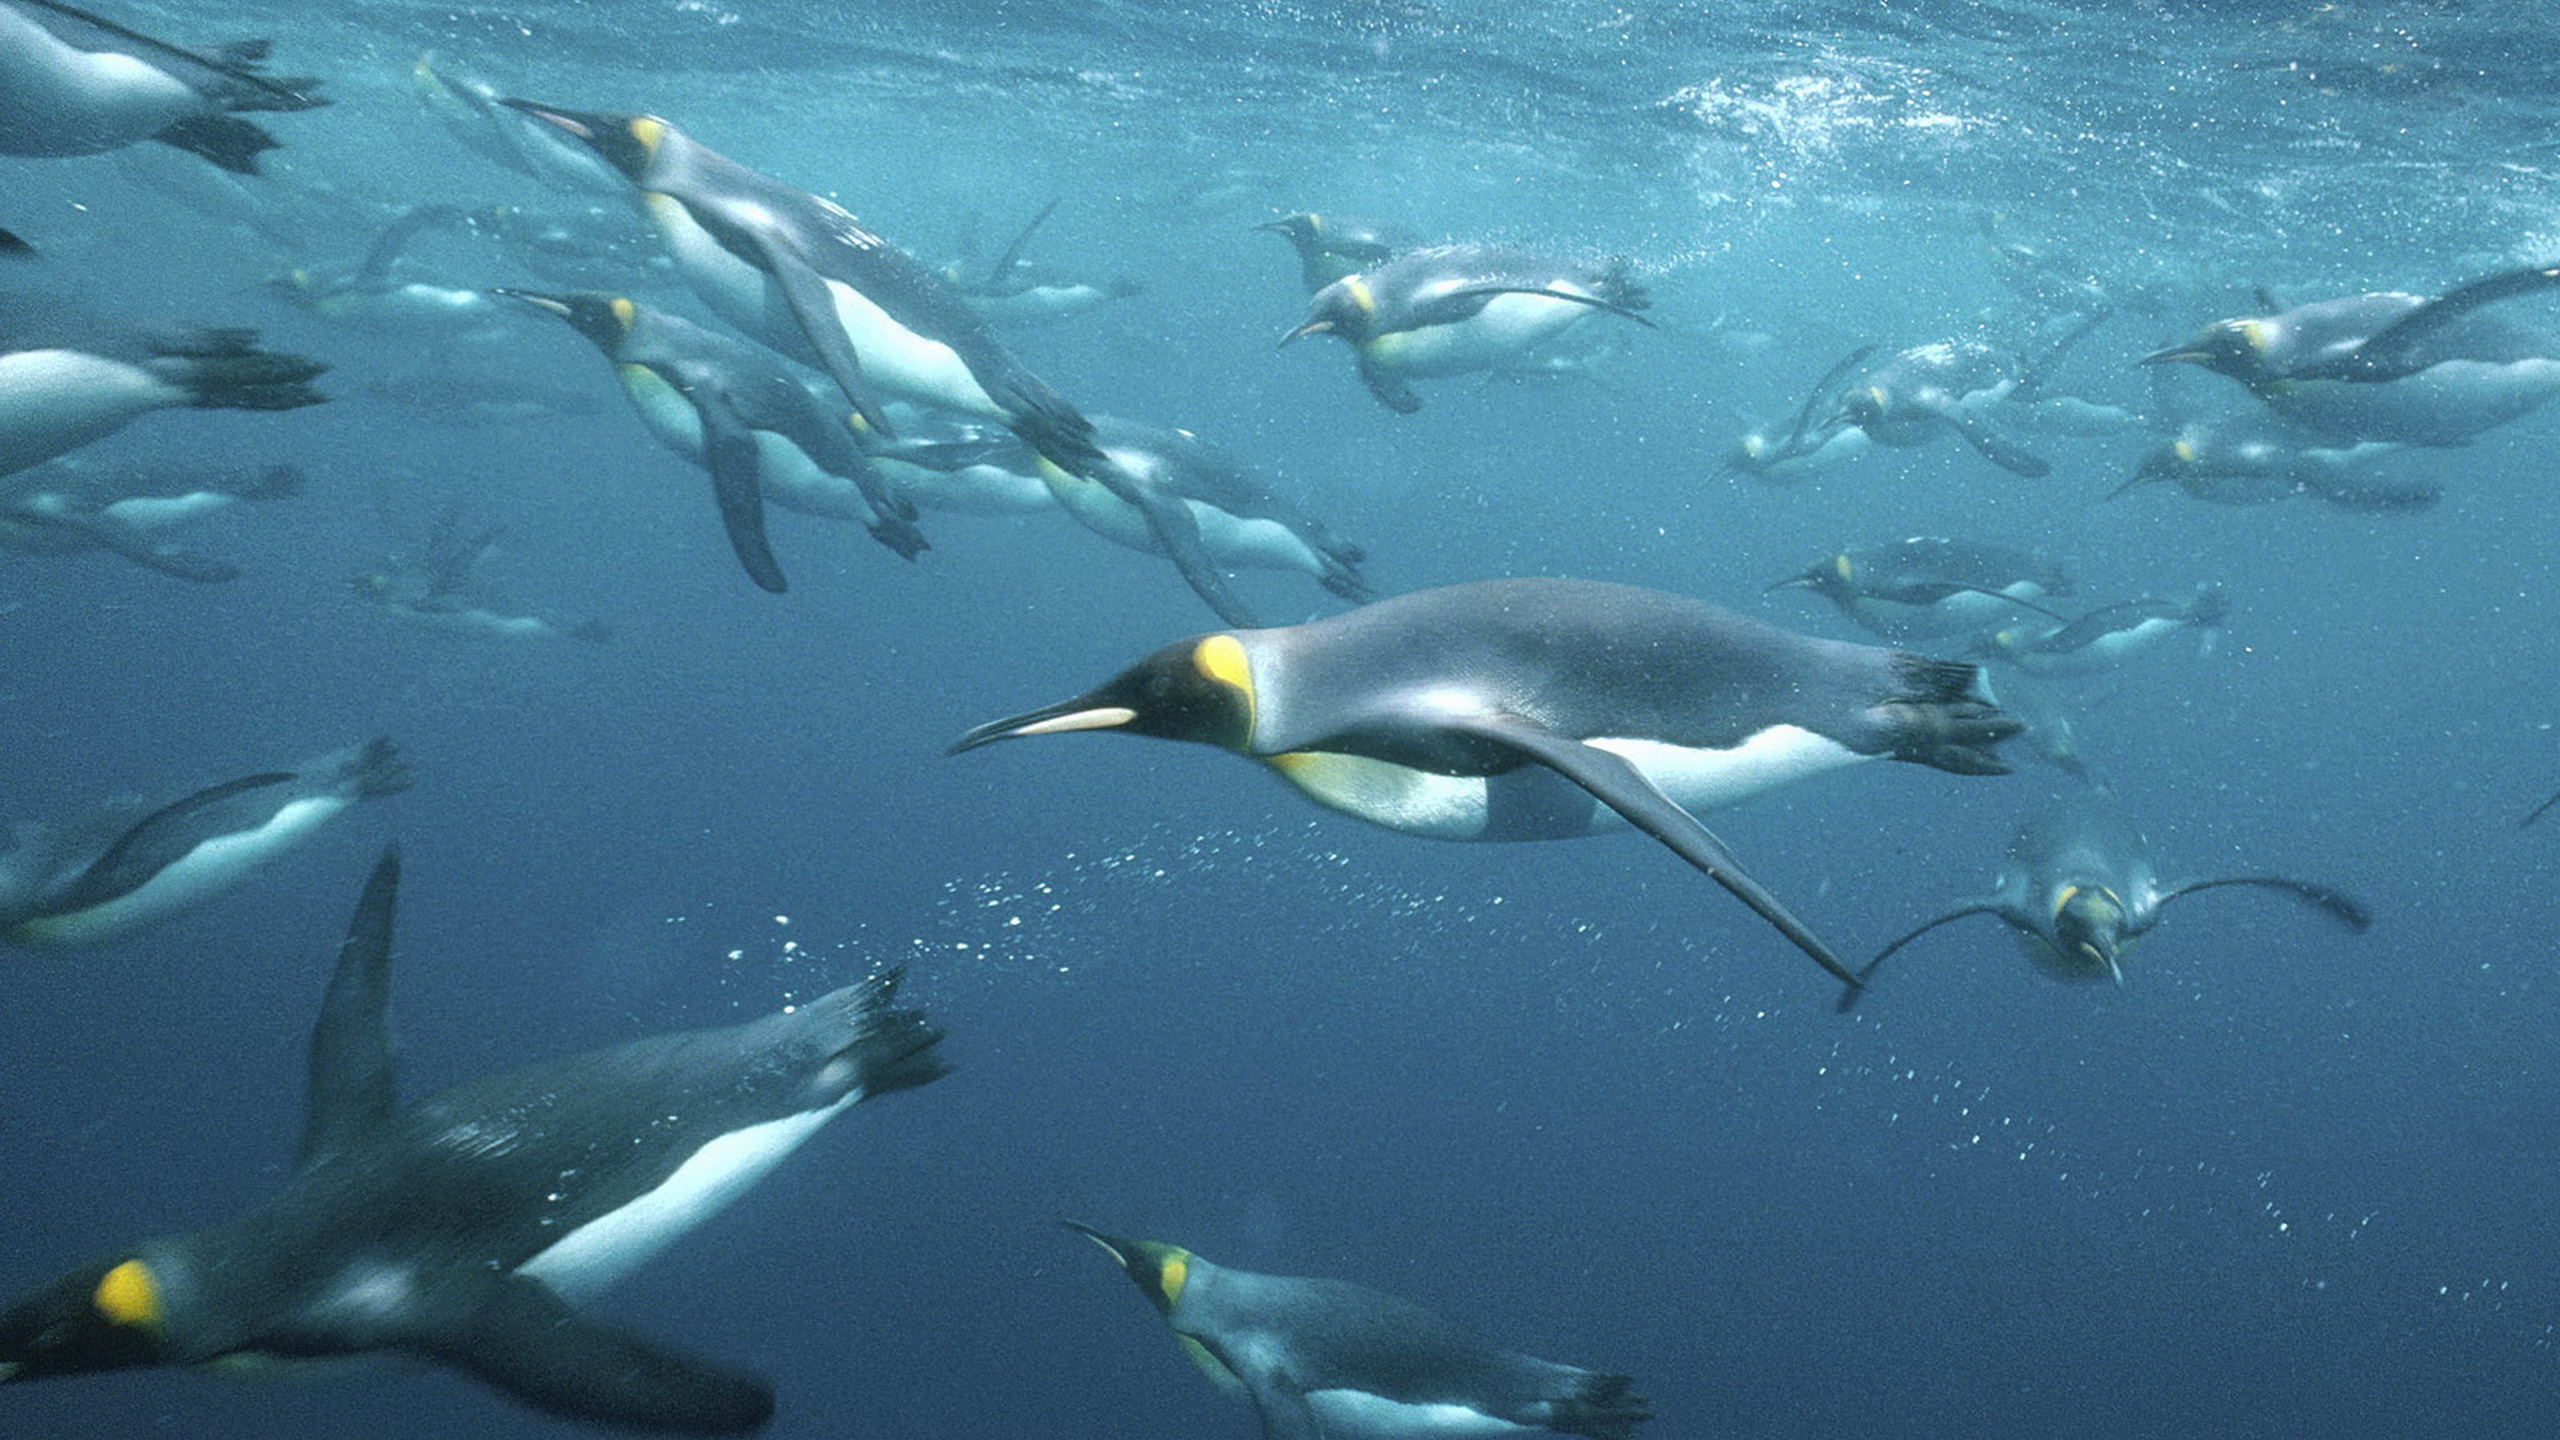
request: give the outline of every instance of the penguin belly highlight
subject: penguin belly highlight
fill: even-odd
[[[351,797],[329,794],[292,801],[256,828],[208,837],[132,891],[86,910],[34,917],[11,929],[10,938],[24,944],[43,946],[91,944],[165,918],[234,887],[280,854],[298,844],[353,803]]]
[[[101,153],[151,138],[181,120],[210,108],[201,95],[170,75],[126,54],[84,52],[64,43],[45,28],[8,6],[0,6],[0,153],[33,157],[59,157]]]
[[[1405,1402],[1354,1389],[1319,1389],[1304,1391],[1304,1398],[1328,1436],[1363,1437],[1367,1440],[1473,1440],[1550,1433],[1543,1429],[1506,1421],[1461,1404]]]
[[[1491,297],[1480,311],[1462,321],[1386,333],[1366,342],[1362,352],[1373,362],[1403,374],[1428,377],[1464,373],[1498,366],[1526,349],[1556,338],[1600,312],[1589,305],[1532,294],[1502,294]]]
[[[162,380],[145,368],[76,350],[30,350],[0,355],[0,474],[12,473],[99,439],[144,413],[188,403],[185,389]]]

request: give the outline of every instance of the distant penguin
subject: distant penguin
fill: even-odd
[[[559,294],[504,288],[495,291],[562,319],[602,350],[653,436],[710,472],[717,506],[733,550],[755,585],[778,594],[789,587],[766,537],[763,504],[861,524],[883,545],[908,560],[929,546],[905,505],[862,453],[848,416],[829,409],[778,360],[759,348],[625,298],[593,292]]]
[[[774,1397],[764,1381],[684,1354],[577,1308],[743,1194],[833,1118],[861,1101],[936,1079],[939,1032],[914,1010],[893,1008],[894,971],[734,1027],[661,1035],[465,1082],[403,1108],[387,1011],[399,860],[389,852],[369,877],[312,1032],[300,1161],[274,1195],[231,1220],[115,1250],[0,1309],[0,1383],[145,1367],[191,1366],[254,1373],[381,1351],[442,1362],[555,1416],[634,1429],[704,1435],[752,1432],[771,1418]]]
[[[1628,1376],[1601,1373],[1497,1348],[1409,1301],[1346,1281],[1258,1274],[1213,1264],[1186,1249],[1156,1241],[1122,1239],[1074,1222],[1066,1223],[1110,1254],[1166,1320],[1189,1357],[1214,1380],[1252,1401],[1267,1440],[1306,1440],[1358,1436],[1376,1440],[1449,1440],[1545,1433],[1625,1440],[1653,1413]]]
[[[2197,634],[2200,648],[2209,652],[2228,615],[2228,598],[2218,585],[2205,585],[2186,603],[2148,597],[2095,608],[2065,622],[2032,616],[1988,633],[1980,641],[1978,654],[2037,676],[2084,676],[2109,672],[2181,634]]]
[[[1563,579],[1484,581],[1406,594],[1301,626],[1203,635],[1169,645],[1080,697],[970,729],[952,749],[1077,730],[1110,730],[1217,745],[1266,762],[1316,802],[1403,833],[1474,842],[1573,838],[1629,822],[1720,884],[1836,976],[1846,967],[1701,825],[1695,814],[1861,760],[1892,757],[1966,775],[2006,773],[1993,747],[2020,727],[1975,693],[1975,667],[1866,646],[1804,637],[1688,598],[1623,586]]]
[[[458,511],[448,507],[416,554],[394,556],[352,578],[356,594],[378,609],[429,630],[456,637],[526,641],[568,639],[600,644],[613,639],[612,626],[595,619],[572,620],[541,614],[497,595],[472,572],[503,534],[503,527],[489,527],[467,534],[460,529]]]
[[[1604,311],[1650,326],[1640,312],[1651,303],[1619,259],[1593,266],[1488,245],[1464,244],[1414,250],[1322,288],[1312,297],[1307,318],[1280,339],[1283,346],[1312,335],[1333,334],[1354,347],[1362,380],[1381,403],[1408,415],[1422,404],[1407,380],[1503,368]]]
[[[686,280],[715,312],[751,336],[827,372],[873,433],[896,438],[882,407],[882,393],[1004,424],[1051,463],[1109,486],[1147,514],[1166,552],[1193,587],[1228,624],[1253,624],[1253,618],[1207,557],[1183,507],[1153,503],[1142,488],[1117,475],[1093,442],[1091,421],[1007,352],[949,283],[870,231],[839,205],[754,171],[706,147],[658,116],[573,112],[514,99],[504,102],[588,144],[639,187],[645,207]]]
[[[1976,340],[1943,340],[1905,349],[1849,385],[1840,408],[1829,423],[1856,427],[1876,444],[1902,449],[1925,444],[1944,433],[1954,433],[1992,463],[2021,476],[2038,478],[2050,473],[2051,463],[2008,437],[1986,413],[2017,395],[2028,373],[2015,353]]]
[[[1725,451],[1723,473],[1747,475],[1770,485],[1792,485],[1807,482],[1828,469],[1862,454],[1873,442],[1864,430],[1838,413],[1820,421],[1815,418],[1845,379],[1871,356],[1877,347],[1871,344],[1855,348],[1825,372],[1808,393],[1788,429],[1776,433],[1756,427],[1748,430]]]
[[[1832,602],[1847,618],[1886,639],[1904,641],[1977,633],[1988,627],[2012,623],[2031,613],[2062,620],[2039,602],[2071,593],[2074,584],[2061,566],[2050,558],[1999,545],[1929,536],[1917,536],[1883,544],[1843,550],[1768,588],[1806,588]]]
[[[2351,932],[2363,933],[2372,923],[2363,904],[2328,886],[2278,876],[2238,876],[2162,883],[2146,842],[2112,797],[2093,791],[2030,817],[2015,834],[1992,895],[1936,917],[1888,944],[1861,970],[1861,981],[1870,982],[1883,962],[1914,939],[1954,920],[1977,914],[1995,915],[2018,932],[2027,955],[2044,973],[2065,982],[2123,981],[2119,961],[2136,940],[2155,927],[2167,902],[2200,890],[2232,885],[2273,889],[2313,906]],[[1842,995],[1841,1008],[1847,1009],[1862,993],[1854,986]]]
[[[2397,292],[2376,292],[2285,308],[2262,294],[2267,313],[2217,321],[2186,342],[2143,356],[2142,364],[2192,363],[2240,382],[2276,416],[2322,445],[2349,445],[2365,440],[2454,447],[2537,409],[2560,391],[2560,343],[2480,310],[2486,304],[2560,283],[2560,267],[2501,272],[2433,298]]]
[[[297,847],[357,802],[405,790],[411,778],[389,739],[380,738],[319,757],[292,770],[258,773],[215,784],[162,803],[118,803],[58,826],[21,826],[11,847],[0,854],[0,939],[32,947],[78,946],[112,940],[228,891],[282,854]]]
[[[351,269],[326,266],[298,266],[269,277],[268,292],[314,316],[334,324],[439,337],[491,330],[499,308],[486,290],[403,278],[396,273],[409,246],[422,235],[441,228],[467,232],[472,217],[460,207],[441,203],[414,207],[393,221],[378,237],[362,262]]]
[[[0,154],[32,157],[87,156],[153,139],[189,151],[235,173],[256,174],[259,154],[278,145],[273,136],[238,112],[303,110],[329,103],[313,94],[317,80],[267,77],[259,68],[270,47],[261,39],[199,52],[158,41],[79,8],[52,0],[0,0]]]
[[[2107,497],[2112,500],[2149,483],[2169,482],[2194,499],[2221,505],[2258,505],[2300,495],[2311,495],[2337,508],[2366,513],[2408,513],[2431,508],[2442,496],[2441,486],[2425,481],[2378,482],[2363,474],[2376,461],[2405,448],[2390,442],[2362,442],[2336,448],[2310,444],[2262,412],[2230,419],[2190,422],[2145,452],[2134,475]]]
[[[993,261],[984,267],[948,265],[940,271],[976,314],[991,324],[1022,326],[1049,323],[1082,314],[1115,300],[1131,298],[1144,292],[1141,283],[1121,277],[1091,277],[1067,273],[1024,259],[1024,249],[1060,203],[1054,199],[1044,206]]]
[[[1279,234],[1290,243],[1300,263],[1302,284],[1311,295],[1342,279],[1382,265],[1404,250],[1415,248],[1411,238],[1398,227],[1382,222],[1338,213],[1299,212],[1254,227]]]
[[[59,333],[48,323],[13,324],[18,317],[0,313],[0,477],[11,474],[99,439],[152,411],[178,407],[281,410],[317,404],[325,398],[307,384],[326,368],[301,357],[257,349],[254,331],[187,329],[83,334],[84,325]]]
[[[187,467],[78,466],[68,460],[0,478],[0,548],[26,554],[61,555],[103,550],[174,578],[210,584],[236,579],[238,567],[167,541],[163,528],[245,502],[287,498],[300,492],[305,478],[297,467],[279,464],[246,471],[197,472]]]

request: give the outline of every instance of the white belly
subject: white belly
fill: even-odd
[[[1305,1391],[1305,1399],[1328,1436],[1366,1437],[1370,1440],[1466,1440],[1470,1437],[1505,1437],[1533,1434],[1533,1428],[1501,1420],[1465,1406],[1453,1404],[1417,1404],[1400,1402],[1357,1391],[1336,1389]]]
[[[144,413],[187,403],[187,392],[140,367],[75,350],[29,350],[0,355],[0,474],[9,474],[101,438]]]
[[[223,491],[196,491],[180,495],[131,497],[115,501],[103,507],[100,511],[111,519],[141,528],[158,528],[217,512],[237,504],[240,497]]]
[[[1292,529],[1274,520],[1242,517],[1200,502],[1185,501],[1209,557],[1222,566],[1300,571],[1322,577],[1326,572],[1322,561]],[[1165,549],[1142,513],[1098,483],[1043,462],[1040,473],[1058,504],[1083,525],[1112,542],[1143,553],[1162,555]],[[1128,469],[1134,457],[1126,451],[1112,450],[1109,455]]]
[[[587,1300],[649,1261],[668,1245],[750,1189],[829,1120],[862,1098],[858,1089],[834,1105],[732,1132],[707,1143],[678,1166],[659,1187],[581,1226],[519,1267],[519,1272],[540,1281],[573,1304]]]
[[[27,920],[11,931],[12,938],[29,945],[74,945],[95,943],[167,917],[235,887],[274,858],[297,845],[353,802],[344,796],[330,795],[298,799],[284,806],[258,828],[208,838],[129,894],[90,909]]]
[[[787,438],[774,432],[754,431],[761,493],[769,503],[796,512],[872,525],[880,518],[858,486],[825,470]],[[643,365],[622,365],[617,368],[626,390],[653,435],[668,447],[699,465],[707,463],[700,413],[674,385]]]
[[[210,108],[200,95],[171,76],[125,54],[83,52],[62,43],[52,33],[8,6],[0,6],[0,155],[61,156],[99,153],[150,138],[179,120]]]
[[[1588,305],[1531,294],[1496,295],[1475,315],[1457,323],[1391,333],[1370,341],[1362,348],[1371,361],[1399,373],[1426,376],[1454,374],[1494,367],[1534,346],[1555,339],[1600,312]]]
[[[1041,478],[995,465],[973,465],[950,471],[940,471],[891,459],[875,458],[874,463],[890,485],[917,507],[945,512],[984,515],[1010,515],[1044,512],[1057,507],[1050,488]]]

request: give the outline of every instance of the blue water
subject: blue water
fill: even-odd
[[[2277,295],[2433,288],[2560,251],[2550,20],[2539,4],[971,4],[119,6],[117,18],[178,40],[273,34],[280,73],[325,75],[333,108],[277,117],[268,177],[224,198],[169,188],[221,179],[184,156],[0,162],[1,221],[45,250],[44,275],[130,316],[240,325],[331,365],[332,404],[282,415],[154,414],[83,458],[304,466],[309,492],[191,530],[245,577],[193,587],[108,559],[0,558],[0,816],[33,818],[283,764],[379,732],[396,736],[419,778],[225,899],[104,950],[11,955],[0,1021],[0,1290],[252,1203],[291,1163],[306,1028],[366,863],[392,837],[407,850],[396,999],[410,1091],[656,1030],[732,1022],[894,962],[949,1035],[950,1079],[855,1111],[732,1210],[608,1298],[609,1315],[775,1381],[778,1435],[1126,1440],[1254,1433],[1065,1216],[1258,1270],[1362,1279],[1536,1354],[1635,1375],[1660,1437],[2549,1435],[2560,1422],[2553,826],[2512,828],[2560,779],[2551,676],[2560,648],[2547,411],[2413,465],[2448,493],[2423,515],[2201,506],[2160,487],[2111,502],[2137,439],[2049,439],[2053,476],[2025,482],[1952,444],[1878,453],[1791,491],[1717,473],[1723,447],[1856,344],[2017,333],[1980,221],[2153,287],[2157,309],[2110,320],[2062,370],[2073,394],[2142,406],[2134,357]],[[584,341],[529,319],[466,358],[510,383],[586,392],[591,412],[455,424],[398,393],[438,341],[329,325],[270,296],[271,272],[355,261],[390,214],[419,201],[562,203],[458,145],[407,93],[421,50],[519,93],[582,108],[655,110],[731,156],[840,200],[909,248],[942,255],[1063,198],[1034,258],[1143,280],[1145,296],[1008,341],[1082,407],[1192,428],[1256,462],[1368,554],[1386,592],[1498,575],[1573,574],[1690,593],[1813,632],[1863,639],[1826,609],[1761,587],[1843,547],[1929,531],[2055,550],[2094,598],[2228,588],[2229,633],[2082,688],[2084,741],[2176,875],[2281,870],[2355,890],[2379,919],[2355,939],[2245,890],[2181,901],[2111,989],[2050,983],[1986,920],[1931,937],[1853,1017],[1801,957],[1692,871],[1637,838],[1530,847],[1434,845],[1325,814],[1231,755],[1132,739],[1072,736],[944,758],[963,728],[1069,695],[1210,619],[1169,569],[1054,521],[925,517],[935,549],[907,566],[849,527],[776,516],[790,595],[755,592],[721,542],[700,474],[648,439]],[[1377,407],[1331,344],[1271,348],[1304,301],[1269,217],[1311,207],[1635,263],[1656,308],[1586,384],[1427,382],[1414,418]],[[1776,793],[1712,821],[1762,879],[1853,955],[1986,888],[2011,826],[2068,782],[1875,765]],[[9,1388],[5,1435],[510,1437],[567,1430],[449,1373],[391,1366],[290,1386],[155,1372]],[[347,578],[423,535],[446,506],[507,531],[484,576],[538,609],[610,621],[611,645],[463,643],[364,606]],[[489,248],[447,236],[414,257],[450,284],[526,281]],[[1277,620],[1339,608],[1297,575],[1239,582]]]

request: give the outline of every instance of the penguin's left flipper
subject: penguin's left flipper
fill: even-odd
[[[2163,890],[2161,903],[2202,890],[2230,886],[2246,886],[2276,890],[2318,909],[2352,933],[2365,933],[2372,923],[2369,910],[2354,898],[2332,887],[2285,877],[2271,876],[2241,876],[2192,881]]]
[[[1325,1429],[1302,1392],[1268,1367],[1249,1367],[1238,1371],[1223,1353],[1211,1352],[1242,1380],[1262,1424],[1264,1440],[1325,1440]]]
[[[2447,326],[2486,305],[2560,285],[2560,265],[2504,271],[2458,286],[2407,312],[2334,361],[2293,378],[2326,378],[2365,383],[2383,383],[2419,372],[2442,358],[2424,353],[2426,342]]]
[[[2051,472],[2050,463],[2006,437],[1979,416],[1958,408],[1947,411],[1945,417],[1950,427],[1985,458],[2005,469],[2026,478],[2043,478]]]
[[[745,237],[755,246],[768,274],[774,279],[821,364],[872,433],[893,439],[895,431],[881,410],[862,371],[860,361],[844,331],[828,281],[795,252],[762,232],[749,230]]]
[[[295,780],[292,772],[262,772],[207,787],[153,811],[129,827],[51,903],[58,912],[71,913],[108,903],[140,888],[161,871],[193,850],[204,837],[189,824],[195,814],[246,793]]]
[[[754,584],[771,593],[786,593],[789,584],[770,548],[766,530],[758,448],[753,434],[718,396],[686,390],[700,420],[705,461],[712,477],[715,500],[732,549]]]
[[[371,871],[345,939],[311,1039],[308,1068],[307,1111],[299,1164],[303,1169],[375,1132],[389,1121],[397,1106],[397,1063],[388,1021],[392,937],[401,857],[396,845],[387,848]]]
[[[1261,621],[1234,591],[1208,553],[1196,517],[1186,503],[1131,480],[1107,459],[1085,473],[1142,514],[1151,532],[1184,579],[1225,624],[1241,628],[1259,628]]]
[[[1996,903],[1985,901],[1964,906],[1942,914],[1905,933],[1881,949],[1858,973],[1857,982],[1845,989],[1835,1002],[1836,1013],[1849,1013],[1861,998],[1885,960],[1919,937],[1952,921],[1978,914],[2002,915]]]
[[[738,1434],[758,1429],[771,1418],[774,1400],[767,1384],[656,1345],[635,1333],[580,1314],[536,1280],[512,1274],[444,1282],[458,1292],[441,1298],[401,1342],[557,1416],[646,1430],[695,1434]]]
[[[1854,989],[1864,981],[1769,891],[1742,869],[1737,858],[1696,819],[1677,805],[1625,758],[1597,747],[1557,735],[1525,720],[1504,716],[1461,716],[1437,721],[1450,729],[1507,748],[1571,781],[1728,890],[1825,969]]]
[[[1537,296],[1582,305],[1619,316],[1650,328],[1659,328],[1654,322],[1635,310],[1607,300],[1554,287],[1485,283],[1457,287],[1437,295],[1427,304],[1420,307],[1416,319],[1418,324],[1440,324],[1465,319],[1480,311],[1485,303],[1499,296],[1513,294]]]
[[[1376,399],[1396,413],[1409,415],[1418,412],[1422,404],[1421,398],[1408,384],[1374,364],[1364,352],[1358,361],[1358,371],[1361,379]]]

